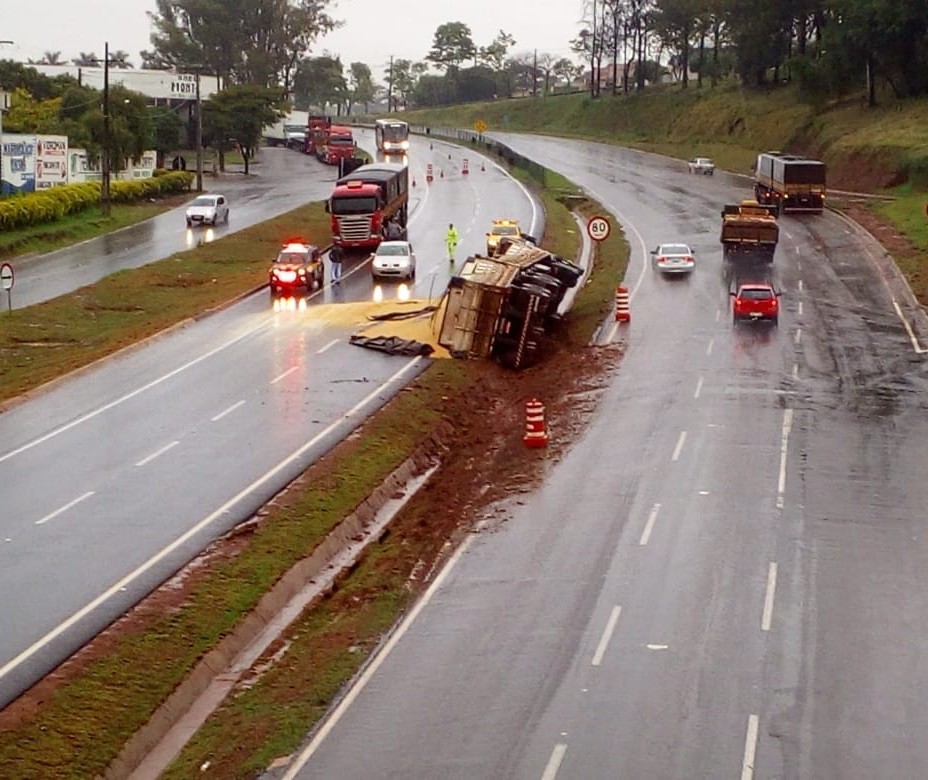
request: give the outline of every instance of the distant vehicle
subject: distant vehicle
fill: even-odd
[[[309,115],[307,121],[307,130],[303,152],[316,156],[318,154],[317,150],[323,146],[328,133],[328,129],[332,123],[332,118],[328,115]]]
[[[197,196],[193,202],[186,208],[186,223],[188,228],[198,225],[210,225],[214,226],[220,223],[229,223],[229,209],[227,199],[221,194],[205,194]]]
[[[730,293],[733,299],[732,308],[733,323],[738,323],[742,321],[753,321],[768,320],[774,324],[778,324],[779,306],[779,294],[770,283],[762,282],[741,284],[736,291]]]
[[[324,282],[324,268],[320,248],[306,242],[300,237],[286,240],[271,265],[269,272],[269,286],[272,299],[281,295],[292,296],[301,291],[308,293],[322,287]]]
[[[776,206],[780,213],[805,211],[819,213],[823,211],[826,194],[826,167],[822,162],[776,151],[758,154],[755,170],[755,198],[760,204]]]
[[[667,243],[658,245],[651,253],[652,257],[652,267],[656,270],[666,274],[689,274],[695,269],[695,254],[689,245],[681,243]]]
[[[286,146],[293,149],[302,150],[305,144],[308,112],[304,111],[293,111],[277,122],[264,128],[263,137],[266,144],[270,146]]]
[[[411,280],[415,277],[416,269],[416,258],[412,245],[407,241],[401,240],[381,241],[372,257],[371,268],[372,276],[376,278],[387,277],[398,277]]]
[[[715,166],[712,160],[706,157],[696,157],[688,162],[689,173],[693,174],[714,175]]]
[[[500,243],[502,239],[506,238],[518,240],[526,240],[532,243],[536,243],[532,237],[528,236],[521,231],[520,224],[517,220],[511,219],[496,219],[492,221],[491,229],[486,235],[486,251],[487,255],[492,257],[496,251],[500,248]]]
[[[389,119],[376,119],[375,124],[375,136],[377,149],[386,154],[407,152],[409,148],[409,126],[405,121]]]

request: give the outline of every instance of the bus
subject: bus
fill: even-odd
[[[405,153],[409,148],[409,127],[407,123],[401,120],[385,119],[378,119],[375,123],[376,144],[378,151],[388,154],[393,153]]]

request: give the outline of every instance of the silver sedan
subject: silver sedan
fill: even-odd
[[[656,270],[666,274],[689,274],[695,269],[695,254],[689,245],[680,243],[667,243],[658,245],[651,253],[652,259],[652,267]]]

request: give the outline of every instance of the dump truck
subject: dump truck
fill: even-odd
[[[492,257],[474,255],[466,259],[459,274],[451,279],[443,303],[443,313],[438,341],[453,357],[491,359],[508,368],[519,369],[530,366],[539,358],[546,338],[561,319],[560,308],[567,290],[576,286],[584,271],[571,262],[521,239],[507,239]]]
[[[826,193],[826,167],[822,162],[776,151],[770,151],[758,155],[755,168],[755,181],[754,188],[755,198],[761,205],[772,205],[778,208],[779,213],[794,212],[823,212]]]
[[[768,262],[773,261],[779,233],[777,218],[778,206],[762,205],[752,200],[745,200],[738,204],[729,204],[724,206],[721,213],[722,220],[720,239],[725,260],[735,260],[739,258],[762,260]]]
[[[408,168],[400,163],[371,163],[359,167],[336,181],[333,191],[326,203],[326,210],[330,213],[333,243],[344,248],[372,248],[378,246],[385,234],[387,221],[392,220],[405,230],[407,223],[409,187]]]

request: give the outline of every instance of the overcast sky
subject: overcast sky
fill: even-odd
[[[327,51],[340,56],[345,65],[359,60],[370,66],[376,81],[382,81],[384,70],[391,56],[421,61],[430,50],[436,28],[444,23],[459,21],[469,26],[476,46],[487,46],[502,29],[517,40],[509,54],[536,51],[574,58],[568,45],[581,28],[583,0],[420,0],[338,0],[327,6],[332,17],[343,22],[343,27],[316,41],[310,56],[317,56]],[[0,59],[40,60],[46,51],[60,51],[62,61],[69,61],[81,52],[103,55],[104,43],[108,41],[111,49],[129,51],[131,62],[138,68],[141,49],[150,49],[151,24],[146,12],[155,10],[155,0],[42,0],[37,8],[24,1],[3,0],[0,15],[0,39],[15,42],[0,46]]]

